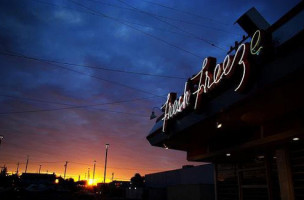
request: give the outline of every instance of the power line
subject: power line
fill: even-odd
[[[157,27],[148,26],[143,24],[131,22],[127,20],[124,20],[125,23],[127,23],[140,26],[142,27],[149,28],[162,31],[165,32],[167,32],[182,36],[190,38],[194,38],[186,34],[173,31],[170,30]],[[194,39],[196,39],[195,37]]]
[[[188,24],[193,25],[199,26],[205,28],[214,29],[212,30],[224,32],[232,34],[239,35],[239,34],[226,31],[227,30],[220,29],[213,27],[200,24],[186,21],[178,19],[176,19],[164,16],[151,13],[149,13],[159,17],[164,18],[175,21],[177,21]],[[124,7],[119,6],[103,2],[93,0],[89,0],[93,2],[94,2],[108,6],[121,9],[125,9],[134,12],[139,12],[135,10],[130,8]],[[62,6],[55,4],[38,0],[32,0],[32,1],[44,4],[55,7],[65,8],[71,10],[71,7],[63,6]],[[93,13],[83,10],[76,10],[79,12],[88,13],[86,14],[97,15]],[[131,22],[127,20],[124,20],[124,22],[131,24],[138,25],[139,25],[139,24],[135,22]],[[141,26],[149,27],[150,28],[162,30],[162,29],[145,25],[140,25]],[[167,31],[176,34],[181,34],[176,32],[166,30]],[[186,36],[185,33],[184,36]]]
[[[187,34],[192,36],[192,37],[202,41],[214,47],[222,50],[225,51],[224,49],[216,45],[208,40],[204,38],[199,37],[192,33],[184,30],[175,25],[168,22],[162,19],[161,19],[155,15],[145,11],[137,8],[138,7],[135,7],[130,4],[126,3],[127,2],[120,0],[116,0],[118,1],[134,9],[134,10],[138,10],[138,11],[150,16],[170,26]]]
[[[199,40],[201,39],[194,38],[191,36],[187,34],[183,33],[177,32],[170,30],[157,27],[148,26],[143,24],[132,22],[131,22],[127,20],[122,21],[129,24],[130,24],[139,26],[152,29],[159,30],[164,32],[168,32],[174,34],[179,35],[181,36],[190,38]],[[173,78],[186,79],[186,78],[171,76],[168,78]],[[159,76],[158,74],[157,76]]]
[[[29,113],[44,112],[55,111],[73,109],[88,108],[93,106],[108,105],[124,103],[142,100],[152,98],[154,97],[147,97],[132,99],[128,100],[124,100],[113,102],[101,103],[97,104],[85,105],[76,105],[63,103],[47,101],[42,100],[38,99],[25,98],[12,96],[8,95],[0,95],[1,96],[10,98],[14,98],[26,100],[41,102],[46,103],[63,105],[67,105],[70,107],[54,108],[46,109],[42,109],[23,111],[19,111],[3,112],[1,113],[0,111],[0,115],[17,114]],[[94,109],[106,112],[110,112],[115,113],[124,114],[141,117],[145,117],[146,118],[147,116],[136,114],[138,113],[132,113],[117,111],[110,110],[97,108],[92,108]]]
[[[155,171],[165,171],[162,169],[152,169],[138,168],[126,168],[112,167],[107,167],[110,169],[116,169],[127,170],[132,171],[141,170],[152,171],[150,172]]]
[[[60,110],[73,109],[70,107],[65,107],[63,108],[44,109],[36,110],[18,111],[4,112],[0,112],[0,116],[2,115],[19,114],[31,113],[44,112],[56,111]],[[136,113],[132,113],[119,111],[110,110],[102,109],[96,109],[104,112],[110,112],[114,113],[123,114],[139,117],[143,117],[147,118],[149,116],[141,115]]]
[[[58,163],[62,163],[66,161],[34,161],[36,162],[31,162],[34,163],[38,164],[41,163],[47,164]]]
[[[72,0],[69,0],[73,3],[90,11],[95,13],[98,17],[99,16],[110,19],[126,26],[127,26],[132,29],[142,33],[150,37],[162,42],[172,47],[176,48],[189,54],[195,57],[200,59],[200,60],[204,59],[202,57],[198,55],[180,47],[167,41],[163,39],[146,32],[143,31],[122,21],[120,19],[109,16],[103,13],[90,8],[84,5],[79,3]]]
[[[122,21],[117,18],[109,16],[105,14],[92,9],[84,5],[74,1],[70,0],[73,3],[90,11],[91,12],[85,12],[87,13],[103,17],[108,18],[131,28],[148,36],[166,44],[172,47],[176,48],[189,54],[200,59],[204,59],[203,58],[193,53],[188,50],[182,48],[163,39],[143,31],[129,24]],[[180,30],[185,33],[189,34],[192,38],[197,39],[201,41],[203,41],[211,45],[212,46],[222,50],[224,51],[226,50],[222,48],[203,38],[196,36],[192,33],[186,31],[168,22],[158,18],[160,20]],[[144,12],[154,17],[160,17],[178,21],[195,25],[199,25],[200,24],[188,22],[176,19],[169,18],[164,16],[159,16],[145,11],[141,11],[139,12]],[[96,1],[91,0],[91,1],[101,3],[106,5],[120,8],[125,9],[136,11],[136,10],[118,6],[102,2]],[[224,30],[217,29],[217,28],[200,25],[201,26],[205,28],[210,28],[219,31],[230,33],[232,33]],[[53,6],[60,7],[59,5],[53,4],[46,2],[35,0],[35,1],[49,5]],[[179,77],[171,77],[174,78],[181,78]],[[68,8],[70,7],[66,7],[64,8]]]
[[[237,35],[241,36],[242,35],[234,32],[232,32],[222,29],[218,28],[205,25],[200,24],[200,23],[185,21],[186,20],[177,19],[170,17],[158,15],[155,14],[156,16],[166,19],[173,21],[181,22],[182,23],[192,25],[203,28],[211,29],[215,31],[226,33],[230,34]]]
[[[0,94],[1,97],[12,98],[19,99],[27,101],[31,101],[50,104],[66,105],[72,105],[70,104],[63,103],[59,102],[56,102],[45,100],[33,98],[20,97],[16,96],[8,95],[4,95]]]
[[[80,65],[83,67],[87,67],[100,69],[105,70],[114,71],[126,73],[131,73],[139,75],[154,76],[168,78],[185,79],[187,78],[172,76],[161,75],[148,73],[136,72],[129,71],[123,70],[115,70],[107,68],[95,67],[86,66]],[[194,25],[203,27],[204,28],[209,28],[214,29],[214,30],[228,33],[235,34],[235,33],[228,32],[224,30],[220,30],[216,28],[202,25],[195,23],[188,22],[181,20],[177,19],[173,19],[168,17],[157,15],[150,13],[151,14],[160,17],[164,18]],[[180,33],[168,30],[166,30],[149,26],[143,25],[139,25],[141,26],[150,27],[150,28],[162,30],[168,32],[179,35],[185,36],[196,39],[201,41],[202,40],[198,37],[196,38],[190,35]],[[111,4],[106,3],[97,1],[95,1],[95,2],[110,6],[133,11],[137,11],[136,10],[124,7],[118,6]],[[31,0],[34,1],[48,5],[58,7],[62,7],[64,8],[71,9],[70,7],[62,6],[42,1],[36,0]],[[138,25],[140,24],[136,23],[124,20],[125,21],[122,20],[120,21],[129,24]],[[86,13],[94,15],[97,15],[94,13],[81,10],[77,10],[77,11]],[[143,32],[145,33],[143,34],[149,34],[147,33]],[[167,44],[171,46],[173,45],[169,44]],[[141,31],[140,31],[140,32],[144,33]],[[133,29],[135,28],[134,26]],[[90,0],[92,1],[94,0]]]
[[[186,78],[174,76],[162,75],[158,74],[154,74],[142,72],[131,71],[118,69],[114,69],[97,66],[93,66],[89,65],[78,64],[67,62],[61,62],[54,60],[43,59],[39,59],[39,60],[52,63],[67,65],[74,66],[89,68],[102,70],[106,71],[117,72],[131,74],[147,76],[151,76],[165,78],[182,79],[186,79]]]
[[[206,17],[196,14],[186,11],[181,10],[173,7],[169,7],[168,5],[163,4],[149,1],[143,0],[141,0],[147,3],[162,7],[172,10],[182,13],[192,16],[197,17],[202,19],[206,19],[219,24],[228,25],[220,21],[215,20],[211,18]]]
[[[15,165],[17,163],[15,162],[10,162],[0,161],[0,163],[11,165]],[[19,162],[19,164],[27,164],[24,162]]]
[[[127,100],[122,100],[113,102],[101,103],[96,104],[82,105],[76,105],[64,103],[58,102],[54,102],[46,100],[38,99],[29,98],[13,96],[9,95],[1,95],[0,93],[0,96],[9,98],[13,98],[18,99],[32,101],[44,103],[53,104],[64,105],[68,106],[72,106],[71,109],[74,108],[84,108],[97,106],[106,105],[118,104],[122,103],[126,103],[130,102],[143,100],[148,99],[155,98],[155,96],[151,97],[146,97],[138,98]]]
[[[184,20],[174,18],[170,17],[164,16],[157,14],[146,11],[144,11],[152,15],[163,18],[174,21],[182,22],[183,23],[193,25],[200,27],[209,29],[213,29],[213,30],[227,33],[236,35],[240,35],[241,34],[234,33],[220,28],[216,28],[211,26],[204,25],[199,23],[196,23]],[[128,10],[134,12],[140,12],[138,11],[133,9],[112,4],[100,1],[93,0],[89,0],[93,2],[94,2],[108,6],[116,8]]]
[[[141,89],[132,87],[128,85],[123,84],[115,81],[109,80],[103,78],[88,74],[84,72],[75,70],[70,68],[65,67],[54,63],[42,60],[40,58],[30,57],[29,56],[6,53],[0,52],[1,55],[17,57],[30,60],[33,60],[49,64],[50,65],[56,66],[60,68],[80,74],[84,75],[100,80],[124,87],[134,90],[144,93],[152,95],[159,97],[165,98],[165,97],[158,95],[152,93]]]
[[[241,35],[241,34],[230,32],[226,30],[209,26],[204,25],[197,23],[187,21],[179,19],[177,19],[148,12],[144,11],[145,12],[157,17],[165,18],[166,19],[180,22],[204,28],[213,29],[213,30],[236,35]],[[208,41],[211,46],[218,48],[224,51],[225,51],[225,49],[214,44],[210,41],[204,39],[198,36],[194,36],[193,34],[188,35],[175,32],[167,30],[164,30],[171,33],[185,36],[193,38],[202,41]],[[136,72],[135,71],[134,74],[151,76],[155,76],[167,78],[172,78],[183,79],[185,78],[173,76],[167,76],[155,74]],[[137,10],[119,6],[103,2],[98,1],[90,0],[91,1],[109,6],[132,11],[137,11]],[[36,0],[32,0],[34,1],[52,6],[59,7],[68,8],[66,9],[71,9],[70,7],[62,6],[42,1]],[[181,49],[181,47],[179,47],[173,44],[169,44],[166,42],[164,42],[168,45],[179,49],[183,51],[185,51],[185,49]],[[149,36],[159,40],[159,38],[157,38],[151,34],[144,32],[141,30],[137,30]],[[88,13],[89,14],[96,15],[96,13],[88,12],[82,10],[78,10],[76,11]],[[160,28],[157,28],[145,25],[145,27],[148,27],[161,30]],[[136,25],[140,25],[139,24],[132,22],[128,22],[127,23]],[[121,72],[128,73],[129,71],[122,70]],[[132,28],[135,30],[137,29],[134,27],[128,27]],[[180,29],[178,29],[184,32],[186,32],[184,30]],[[187,54],[188,53],[190,51],[186,50]],[[129,72],[132,73],[134,73],[133,72]],[[163,42],[165,41],[160,41]],[[103,69],[106,70],[108,69]],[[118,71],[120,70],[115,70]]]
[[[58,163],[62,163],[66,161],[36,161],[34,162],[30,162],[33,163],[37,164],[42,163],[47,164]],[[14,162],[7,162],[1,161],[1,163],[12,164],[17,164]],[[26,162],[19,162],[20,166],[22,164],[26,164]]]
[[[48,62],[59,64],[75,66],[89,68],[102,70],[107,71],[123,73],[139,75],[148,76],[159,77],[164,78],[181,79],[188,79],[184,77],[172,76],[157,74],[142,72],[131,71],[129,70],[115,69],[99,66],[94,66],[82,64],[79,64],[67,62],[61,62],[56,60],[52,60],[39,58],[39,60],[43,61]],[[127,22],[130,23],[132,22]]]
[[[110,169],[117,169],[133,171],[139,170],[154,171],[162,171],[171,170],[169,169],[157,169],[137,168],[133,168],[117,167],[107,167]],[[63,163],[67,161],[34,161],[36,162],[32,162],[30,163],[40,164],[40,163],[44,164],[48,164]],[[71,164],[72,164],[88,166],[92,166],[94,164],[82,163],[70,161],[67,162]],[[6,162],[2,161],[2,163],[8,164],[12,165],[13,164],[17,164],[14,162]],[[103,168],[103,166],[96,166],[96,168]],[[27,164],[25,163],[21,163],[20,161],[20,164]]]
[[[161,171],[165,169],[154,169],[138,168],[128,168],[112,167],[108,167],[106,168],[112,169],[116,169],[129,170],[133,170],[131,171],[135,170],[139,170],[154,171]],[[92,166],[92,164],[85,163],[73,162],[71,161],[69,162],[77,165]],[[96,168],[103,168],[103,166],[96,166]]]
[[[203,59],[202,57],[193,53],[192,52],[182,48],[163,39],[146,32],[143,31],[129,24],[122,21],[117,18],[109,16],[101,12],[99,12],[84,5],[74,1],[70,0],[73,3],[91,12],[85,12],[93,15],[110,19],[124,25],[145,35],[159,41],[164,43],[170,46],[185,52],[201,60]],[[35,0],[34,1],[45,4],[58,7],[62,7],[61,6],[43,1]],[[70,7],[66,7],[64,8],[68,8]]]

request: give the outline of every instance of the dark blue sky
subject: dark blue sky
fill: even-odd
[[[139,75],[84,67],[82,65],[112,69],[187,78],[198,72],[205,57],[214,56],[221,62],[233,41],[240,40],[244,33],[234,22],[245,12],[254,5],[271,25],[301,0],[282,1],[246,0],[221,1],[217,0],[198,1],[166,0],[149,1],[129,0],[89,0],[85,1],[75,0],[0,0],[0,126],[1,134],[5,136],[5,140],[0,150],[0,165],[6,163],[13,170],[17,161],[24,162],[26,155],[30,155],[33,162],[29,169],[35,171],[41,161],[58,161],[57,165],[45,167],[60,174],[63,170],[63,161],[67,160],[90,164],[95,159],[102,165],[105,143],[111,143],[109,167],[118,168],[123,166],[134,169],[142,173],[152,173],[146,169],[166,169],[177,168],[187,163],[185,153],[151,147],[145,138],[154,122],[148,119],[153,107],[162,105],[166,99],[158,96],[165,96],[169,92],[182,92],[185,80],[181,79]],[[53,111],[40,111],[51,109],[70,107],[74,105],[90,105],[132,100],[145,97],[145,99],[121,103]],[[21,57],[2,55],[5,53],[68,63],[77,65],[51,64]],[[117,177],[128,178],[137,171],[117,170]],[[70,175],[84,173],[86,166],[75,166]],[[33,101],[33,99],[50,102]],[[20,111],[25,113],[11,113]]]

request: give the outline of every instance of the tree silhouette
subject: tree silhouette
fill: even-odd
[[[132,186],[137,187],[143,187],[144,185],[144,177],[143,177],[138,173],[137,172],[134,176],[134,177],[131,178],[131,182]]]
[[[0,173],[0,176],[6,176],[7,174],[7,167],[3,167]]]

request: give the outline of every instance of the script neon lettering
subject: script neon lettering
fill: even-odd
[[[200,77],[199,80],[198,89],[192,94],[196,95],[195,103],[194,108],[195,109],[197,108],[199,97],[202,92],[202,88],[206,86],[202,84],[204,75],[204,70],[208,63],[208,58],[205,58],[203,62],[201,71],[195,76],[190,80],[192,80],[196,79],[198,75]],[[205,91],[206,91],[205,87],[204,90]]]
[[[164,121],[163,123],[163,127],[162,129],[164,133],[167,125],[167,120],[168,120],[184,110],[184,109],[188,108],[187,107],[190,103],[190,94],[192,94],[188,91],[187,90],[187,81],[185,84],[185,88],[183,96],[181,96],[177,99],[176,100],[175,98],[173,103],[171,102],[172,100],[171,93],[168,94],[166,103],[165,104],[163,107],[165,111],[164,116],[162,119]]]
[[[252,55],[259,55],[259,54],[263,47],[261,45],[261,31],[259,30],[257,30],[252,37],[252,39],[250,45],[250,51]]]
[[[218,83],[222,78],[223,74],[223,68],[222,64],[217,64],[214,70],[214,71],[213,77],[214,83]]]
[[[232,63],[233,67],[235,64],[235,62],[239,57],[239,62],[238,60],[237,65],[241,65],[243,68],[242,72],[243,71],[241,79],[238,86],[236,87],[234,91],[238,91],[242,85],[245,77],[247,75],[247,71],[249,67],[249,62],[247,60],[248,48],[248,44],[242,44],[242,46],[241,44],[237,50]],[[240,59],[239,56],[239,54],[241,54]]]
[[[186,82],[184,91],[183,95],[176,99],[172,99],[172,96],[169,94],[166,102],[164,106],[164,112],[165,111],[163,119],[163,132],[165,132],[168,120],[184,110],[190,103],[190,99],[191,95],[195,95],[194,110],[199,108],[199,105],[203,97],[203,94],[213,89],[220,83],[222,79],[229,79],[235,74],[236,70],[240,71],[241,76],[239,81],[234,91],[240,91],[245,83],[249,75],[250,65],[248,58],[249,56],[249,52],[253,55],[259,55],[259,54],[263,48],[262,46],[262,38],[261,31],[257,30],[252,37],[250,43],[241,44],[237,49],[234,55],[226,55],[222,63],[216,65],[216,59],[211,57],[204,59],[200,72],[193,76],[190,80],[193,84],[198,86],[195,91],[191,91],[187,89],[188,82]]]

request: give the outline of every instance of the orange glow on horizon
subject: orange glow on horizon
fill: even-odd
[[[96,150],[96,148],[87,148],[87,151],[83,152],[82,148],[69,148],[63,151],[66,153],[59,154],[55,157],[46,157],[43,151],[27,152],[25,154],[30,154],[27,172],[30,173],[38,173],[41,164],[41,174],[54,174],[58,177],[64,178],[65,162],[68,161],[65,179],[73,178],[76,183],[78,180],[87,181],[88,185],[96,185],[99,183],[103,183],[104,177],[104,155],[97,155],[101,153]],[[147,155],[138,150],[136,153],[137,157],[136,159],[131,159],[126,156],[132,154],[126,150],[121,151],[118,147],[114,148],[112,144],[112,151],[109,149],[108,161],[106,179],[106,183],[112,182],[112,174],[113,176],[113,180],[120,181],[129,181],[137,172],[142,176],[153,173],[181,168],[182,165],[187,163],[178,162],[170,159],[175,156],[176,152],[160,150],[156,149],[160,155],[160,153],[167,154],[169,158],[165,157],[156,161],[147,158]],[[1,146],[0,157],[1,159],[0,166],[6,166],[10,174],[15,174],[16,172],[17,163],[19,162],[19,175],[25,172],[26,162],[26,156],[23,155],[24,153],[18,151],[14,149],[11,150],[7,147],[15,147],[11,145],[9,146],[5,144]],[[90,168],[90,179],[93,179],[94,160],[96,160],[94,181],[90,181],[88,175],[88,168]]]
[[[95,179],[96,180],[90,179],[88,180],[87,181],[88,185],[93,186],[97,185],[97,180]]]
[[[71,163],[72,164],[68,164],[67,171],[65,179],[69,179],[72,178],[76,183],[78,180],[83,181],[87,181],[87,184],[91,186],[95,186],[99,183],[103,183],[103,167],[96,167],[96,172],[94,181],[91,177],[89,180],[86,173],[88,168],[82,166]],[[136,173],[140,173],[141,176],[162,171],[166,171],[169,169],[159,169],[159,171],[149,171],[149,169],[146,170],[141,168],[137,170],[135,168],[131,170],[127,166],[126,169],[121,168],[119,169],[111,170],[107,170],[108,174],[106,179],[106,183],[112,182],[112,178],[111,175],[114,170],[115,175],[113,180],[118,181],[129,181]],[[41,170],[41,174],[51,174],[55,173],[56,177],[64,178],[64,168],[62,164],[54,163],[48,163],[48,171]],[[38,169],[30,160],[27,173],[38,173]],[[10,169],[15,169],[15,164],[7,164],[9,174],[13,174],[16,173]],[[20,168],[19,175],[23,174],[25,165],[23,164]],[[58,179],[54,180],[57,184]],[[111,167],[107,168],[111,169]],[[80,180],[79,178],[80,175]]]
[[[99,183],[103,183],[104,178],[103,177],[104,171],[102,166],[96,166],[95,180],[92,179],[92,173],[90,179],[88,179],[87,174],[87,168],[86,166],[70,163],[68,163],[67,171],[65,179],[69,179],[71,178],[76,182],[79,180],[83,181],[87,181],[88,185],[92,185],[94,186]],[[139,173],[141,176],[162,171],[166,171],[169,169],[161,169],[160,166],[156,172],[156,170],[150,171],[148,167],[148,169],[144,169],[144,167],[139,167],[138,171],[135,166],[127,166],[124,170],[124,168],[116,164],[117,168],[108,167],[106,180],[106,184],[112,182],[112,173],[115,173],[113,180],[120,181],[129,181],[136,174],[134,173]],[[51,174],[55,173],[56,177],[64,178],[64,166],[63,168],[64,163],[52,163],[51,162],[42,166],[41,174]],[[27,173],[38,173],[39,166],[36,161],[30,160]],[[14,174],[16,166],[12,163],[6,164],[9,174]],[[19,174],[20,175],[24,172],[25,164],[20,165]],[[88,163],[88,161],[79,161],[79,162]],[[171,169],[176,169],[175,167]]]

